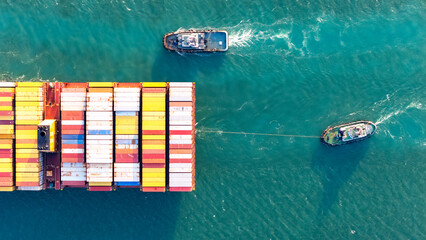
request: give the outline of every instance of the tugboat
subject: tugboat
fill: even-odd
[[[229,44],[228,34],[226,31],[212,30],[178,30],[178,31],[165,34],[163,38],[163,44],[165,48],[171,51],[191,53],[203,53],[220,52],[224,52],[228,50],[228,42]]]
[[[374,134],[376,130],[376,126],[373,122],[369,121],[355,121],[357,122],[346,123],[341,125],[330,127],[325,130],[321,136],[321,141],[327,145],[336,146],[347,144],[366,139]]]

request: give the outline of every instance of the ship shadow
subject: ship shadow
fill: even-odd
[[[155,60],[152,70],[151,77],[151,81],[158,82],[197,82],[197,75],[201,74],[206,75],[211,75],[220,70],[226,56],[226,53],[192,53],[194,54],[186,53],[177,53],[162,49]]]
[[[322,144],[316,149],[312,158],[312,167],[315,173],[319,175],[323,191],[321,199],[318,206],[317,215],[320,219],[328,215],[333,206],[336,203],[339,191],[344,184],[348,181],[367,152],[369,147],[368,141],[361,141],[355,143],[336,147],[332,147]]]

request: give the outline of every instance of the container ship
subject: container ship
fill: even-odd
[[[138,188],[144,192],[189,192],[195,190],[195,84],[190,82],[169,82],[117,83],[109,82],[67,83],[55,82],[51,83],[39,82],[0,82],[0,191],[37,191],[46,189],[85,188],[91,191],[112,191],[121,188]]]

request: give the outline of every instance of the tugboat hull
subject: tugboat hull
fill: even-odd
[[[164,35],[163,40],[163,45],[167,50],[179,52],[194,53],[203,53],[220,52],[224,52],[228,50],[229,37],[227,31],[209,30],[180,30],[182,31],[172,32]]]
[[[321,136],[321,141],[326,144],[332,146],[337,146],[355,142],[363,140],[368,138],[374,134],[376,130],[376,126],[373,122],[369,121],[358,121],[331,127],[326,129]]]

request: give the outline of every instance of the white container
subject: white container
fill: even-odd
[[[169,171],[170,173],[175,172],[177,173],[182,172],[182,173],[187,172],[192,172],[192,168],[181,168],[176,167],[172,168],[169,168]]]
[[[116,138],[118,140],[138,140],[139,138],[139,136],[137,135],[118,135],[117,133]]]
[[[113,113],[111,112],[86,112],[86,120],[112,120],[113,117]]]
[[[188,125],[192,125],[192,121],[175,121],[171,120],[173,121],[169,121],[169,125],[174,126]]]
[[[86,166],[86,164],[84,163],[68,163],[65,162],[61,163],[61,168],[66,167],[74,167],[85,168]]]
[[[187,116],[192,118],[193,115],[191,114],[193,114],[192,111],[169,111],[169,115],[172,116]]]
[[[138,88],[114,88],[114,93],[140,93],[140,90],[142,89]]]
[[[16,83],[14,82],[0,82],[0,87],[10,88],[14,88],[16,85]]]
[[[192,140],[192,135],[170,135],[169,138],[171,140]]]
[[[110,140],[86,140],[86,145],[108,145],[112,146],[112,141]]]
[[[114,163],[114,168],[134,168],[139,170],[140,164],[138,163]]]
[[[84,153],[84,149],[70,149],[66,148],[68,149],[62,149],[62,153],[71,153],[75,154]]]
[[[61,111],[84,111],[86,110],[86,106],[77,105],[76,107],[76,105],[68,106],[63,106],[61,103]]]
[[[97,144],[87,144],[86,148],[88,152],[89,151],[97,151],[112,152],[113,147],[112,142],[113,141],[107,140],[108,141],[112,144],[101,144],[103,145]],[[106,142],[105,140],[104,142]]]
[[[115,112],[116,111],[138,111],[140,110],[140,106],[138,105],[133,105],[127,104],[129,105],[121,104],[116,104],[118,105],[114,107]]]
[[[62,167],[61,170],[61,172],[74,172],[79,173],[77,172],[82,172],[86,173],[86,168],[84,167]]]
[[[186,115],[176,115],[174,114],[170,116],[169,119],[170,123],[172,121],[187,121],[192,122],[193,119],[192,116],[188,115],[190,116]]]
[[[135,101],[139,101],[140,97],[140,93],[138,92],[126,92],[120,93],[116,92],[114,95],[114,100],[125,98],[127,99],[131,98],[129,99],[134,99]]]
[[[170,125],[169,130],[184,131],[192,131],[192,123],[191,126],[171,126]]]
[[[97,125],[88,125],[90,126],[86,126],[86,131],[89,130],[108,130],[112,131],[113,130],[113,126],[111,125],[107,126],[109,125],[104,126],[100,125],[101,126]]]
[[[138,144],[117,144],[115,145],[116,149],[138,149]]]
[[[170,173],[169,175],[170,179],[182,178],[191,179],[192,182],[192,173]]]
[[[169,154],[170,159],[192,159],[192,154]]]
[[[87,120],[86,123],[87,126],[112,126],[113,122],[111,118],[111,120],[107,119],[103,120]]]
[[[193,141],[191,140],[170,140],[169,143],[172,144],[193,144]]]
[[[84,125],[84,121],[82,120],[62,120],[61,123],[63,125]]]
[[[113,136],[111,135],[86,135],[86,140],[112,140],[113,138]]]
[[[192,89],[193,83],[191,82],[170,82],[169,84],[170,88],[174,88],[187,87],[191,87]]]
[[[183,87],[181,88],[169,88],[169,93],[182,92],[191,92],[191,94],[193,90],[192,87],[185,88]]]
[[[191,112],[192,112],[192,107],[182,106],[172,106],[170,107],[169,108],[169,112],[171,113],[175,111],[180,112],[186,111]]]

